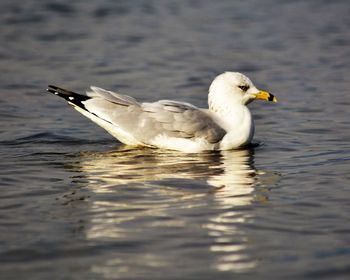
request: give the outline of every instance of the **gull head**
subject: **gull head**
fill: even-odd
[[[275,96],[268,92],[257,89],[256,87],[248,77],[240,73],[236,72],[226,72],[217,76],[212,83],[209,89],[209,108],[215,111],[224,109],[233,105],[246,105],[257,99],[269,101],[278,102]]]

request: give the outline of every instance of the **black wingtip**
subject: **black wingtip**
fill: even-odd
[[[61,96],[61,95],[66,96],[77,95],[81,95],[72,91],[70,91],[60,87],[52,85],[48,85],[47,91],[53,93],[57,94]]]
[[[70,103],[82,108],[86,109],[85,108],[84,104],[82,102],[87,100],[91,98],[90,97],[76,93],[72,91],[67,90],[57,86],[52,85],[48,85],[47,92],[49,92],[59,96],[63,98]]]
[[[47,87],[46,91],[51,93],[56,94],[56,90],[54,89],[55,87],[56,86],[48,85],[48,89]]]

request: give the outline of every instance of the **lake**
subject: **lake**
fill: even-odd
[[[350,1],[305,1],[236,1],[182,0],[76,1],[2,0],[0,20],[0,149],[2,160],[0,165],[0,274],[3,279],[348,279],[350,272],[350,120],[349,116],[350,94]],[[142,101],[174,99],[206,107],[208,88],[213,78],[224,71],[239,71],[250,77],[257,87],[272,92],[280,101],[276,104],[257,101],[249,105],[255,119],[256,131],[252,146],[245,149],[192,154],[152,149],[134,149],[122,145],[103,130],[75,111],[62,100],[46,92],[47,84],[54,84],[82,93],[92,85],[128,94]]]

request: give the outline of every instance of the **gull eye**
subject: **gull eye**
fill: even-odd
[[[249,88],[249,86],[245,85],[241,85],[237,87],[239,88],[243,91],[247,91]]]

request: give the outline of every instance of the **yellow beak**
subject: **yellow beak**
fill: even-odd
[[[260,91],[257,95],[256,93],[255,99],[259,99],[269,101],[273,101],[275,103],[277,102],[277,98],[272,94],[268,92],[264,91]]]

